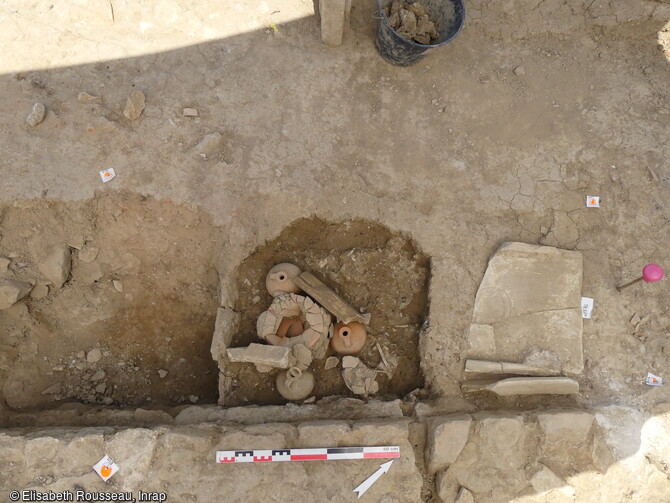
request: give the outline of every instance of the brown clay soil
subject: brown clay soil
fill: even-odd
[[[41,407],[52,407],[68,401],[112,405],[174,405],[194,400],[212,403],[216,401],[217,371],[209,352],[216,310],[218,277],[211,258],[218,240],[208,217],[200,211],[139,195],[118,193],[100,195],[93,200],[72,204],[46,199],[21,202],[0,208],[2,235],[0,254],[13,258],[6,277],[28,280],[37,285],[46,283],[38,266],[54,245],[67,244],[71,250],[72,266],[71,275],[62,288],[56,289],[51,285],[49,296],[38,300],[29,296],[0,316],[0,371],[7,375],[1,394],[10,407],[23,410]],[[102,358],[95,362],[87,361],[86,355],[98,347]],[[167,370],[167,375],[161,379],[158,370]]]
[[[398,359],[398,365],[390,381],[384,373],[377,376],[382,397],[400,397],[423,386],[419,354],[419,332],[428,315],[428,298],[427,289],[430,267],[428,258],[418,250],[412,240],[402,235],[394,234],[380,224],[360,219],[332,224],[318,218],[305,218],[295,222],[274,239],[261,246],[240,265],[237,281],[239,295],[234,309],[242,315],[232,343],[233,348],[261,342],[256,335],[256,319],[271,304],[272,298],[265,288],[265,277],[269,269],[277,263],[289,262],[313,273],[361,312],[372,314],[365,346],[359,356],[364,364],[374,368],[382,361],[375,343],[380,344],[387,353]],[[274,384],[277,372],[259,373],[252,364],[231,363],[227,371],[235,376],[229,403],[233,405],[267,403],[277,404],[286,402],[277,392]],[[340,367],[324,370],[324,360],[315,360],[309,369],[315,373],[314,396],[353,395],[345,386]],[[329,349],[328,356],[335,354]]]

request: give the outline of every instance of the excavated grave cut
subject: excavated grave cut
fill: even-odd
[[[365,346],[359,356],[366,365],[375,368],[382,361],[375,343],[379,343],[387,352],[398,358],[398,367],[390,380],[383,373],[377,376],[380,387],[378,397],[386,398],[401,397],[424,385],[420,369],[419,332],[428,314],[428,284],[430,273],[430,262],[411,239],[375,222],[360,219],[334,223],[315,218],[303,218],[288,226],[277,238],[259,247],[240,265],[237,280],[238,297],[234,307],[240,318],[232,337],[231,347],[239,347],[261,342],[256,335],[256,319],[273,301],[265,288],[265,277],[270,268],[277,263],[289,262],[311,272],[333,289],[361,313],[371,313],[371,321]],[[228,379],[230,383],[221,402],[228,406],[252,404],[281,404],[286,402],[275,389],[276,370],[266,373],[259,372],[253,364],[228,362],[222,372],[222,379]],[[314,372],[316,382],[313,394],[317,399],[335,395],[353,396],[344,383],[340,367],[324,370],[325,359],[314,361],[309,369]]]
[[[26,297],[7,310],[0,311],[0,375],[1,405],[19,411],[55,408],[69,402],[113,406],[172,406],[187,403],[215,403],[217,393],[217,370],[209,352],[216,311],[218,277],[211,258],[219,246],[219,236],[206,214],[174,203],[129,193],[109,193],[86,201],[70,203],[45,199],[19,202],[0,208],[0,254],[12,258],[9,267],[1,276],[42,285],[49,282],[40,268],[53,247],[66,247],[71,258],[71,270],[62,288],[49,285],[49,294],[41,299],[39,294]]]

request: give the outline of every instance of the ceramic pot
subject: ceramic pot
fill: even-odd
[[[339,322],[334,326],[334,332],[330,342],[332,349],[337,353],[343,355],[351,355],[358,354],[362,349],[366,340],[366,331],[364,325],[358,322],[353,321],[347,324]]]
[[[266,277],[266,289],[274,298],[282,292],[289,293],[298,293],[300,290],[295,284],[293,280],[303,272],[296,265],[288,263],[281,263],[274,266],[268,273]]]
[[[312,372],[308,371],[302,371],[296,367],[290,367],[287,371],[279,373],[276,380],[277,391],[285,398],[293,401],[306,399],[314,389],[314,376]]]

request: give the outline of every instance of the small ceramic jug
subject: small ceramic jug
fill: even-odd
[[[301,400],[307,398],[314,388],[314,376],[312,372],[308,371],[302,371],[297,367],[291,367],[285,372],[278,374],[276,381],[276,385],[279,392],[283,397],[289,400]]]

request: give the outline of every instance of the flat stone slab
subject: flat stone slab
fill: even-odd
[[[579,385],[577,381],[566,377],[515,377],[492,382],[484,381],[480,382],[474,381],[468,382],[462,385],[462,391],[467,392],[490,391],[500,396],[551,394],[574,394],[579,392]]]
[[[581,297],[583,265],[581,253],[549,247],[509,242],[503,244],[490,259],[489,264],[476,296],[469,339],[469,346],[466,356],[475,359],[521,363],[534,352],[542,350],[555,354],[564,373],[579,374],[583,369]]]
[[[242,362],[251,363],[284,369],[289,368],[290,362],[289,356],[291,353],[291,348],[284,346],[275,346],[252,343],[248,347],[234,348],[227,349],[227,354],[231,362]]]

